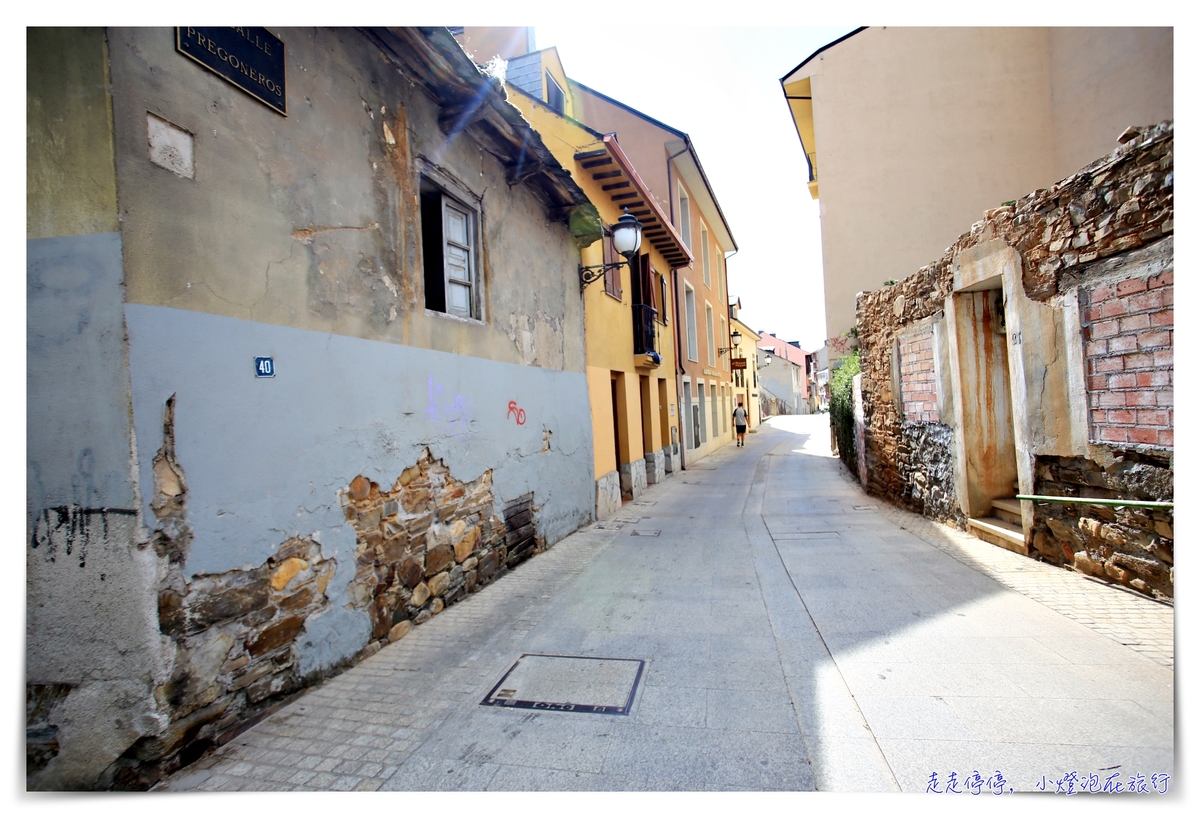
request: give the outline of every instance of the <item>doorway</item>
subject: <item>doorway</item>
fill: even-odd
[[[959,387],[957,397],[961,414],[960,435],[960,453],[965,467],[958,487],[962,509],[969,518],[983,518],[992,514],[994,501],[1015,497],[1018,475],[1004,295],[999,276],[952,296]]]

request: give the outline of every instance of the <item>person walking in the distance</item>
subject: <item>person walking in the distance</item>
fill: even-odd
[[[733,419],[738,440],[737,445],[741,447],[745,446],[745,439],[747,419],[747,413],[743,406],[740,397],[738,403],[733,413]]]

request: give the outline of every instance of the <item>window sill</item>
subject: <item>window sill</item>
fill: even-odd
[[[474,318],[468,318],[427,308],[424,309],[427,316],[433,316],[471,325],[483,326],[487,326],[487,322],[483,320]]]
[[[611,298],[619,303],[624,303],[622,299],[623,293],[615,295],[611,293],[604,289],[604,294]]]

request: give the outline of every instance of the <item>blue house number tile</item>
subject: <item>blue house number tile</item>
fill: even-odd
[[[275,377],[275,369],[272,357],[255,357],[255,373],[256,377]]]

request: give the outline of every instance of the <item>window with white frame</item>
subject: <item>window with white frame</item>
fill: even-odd
[[[706,327],[708,346],[708,364],[714,367],[716,359],[716,350],[713,315],[713,310],[710,304],[706,304]]]
[[[696,315],[696,298],[694,288],[685,282],[685,304],[687,327],[688,359],[692,361],[698,361],[698,345]]]
[[[690,225],[690,204],[689,199],[681,187],[679,191],[679,209],[678,222],[680,229],[680,234],[685,244],[690,250],[691,246]]]
[[[702,226],[700,230],[703,278],[705,285],[711,288],[710,258],[709,249],[708,232],[706,228]]]
[[[426,309],[466,318],[483,318],[478,282],[478,211],[461,200],[448,194],[433,180],[422,177],[420,191],[421,230]]]
[[[722,317],[720,320],[720,334],[719,338],[721,343],[729,343],[728,338],[726,319]],[[722,368],[728,370],[730,365],[729,360],[733,353],[733,349],[730,349],[723,358]]]

